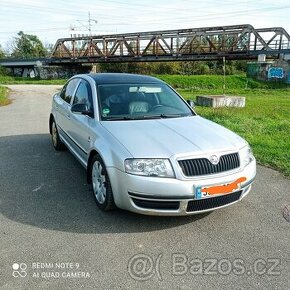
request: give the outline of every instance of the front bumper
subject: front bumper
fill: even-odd
[[[249,193],[251,186],[256,174],[256,162],[254,159],[249,165],[242,169],[234,172],[230,172],[226,175],[219,176],[215,175],[209,175],[208,178],[197,178],[182,180],[170,178],[142,177],[144,176],[131,175],[111,167],[107,169],[110,179],[116,205],[120,208],[141,214],[173,216],[182,215],[189,215],[202,213],[225,207],[235,203],[242,199]],[[246,177],[246,181],[242,183],[239,189],[229,194],[206,198],[198,199],[195,198],[196,187],[211,186],[230,183],[241,177]]]

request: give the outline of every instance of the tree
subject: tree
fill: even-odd
[[[6,56],[6,55],[3,49],[2,48],[1,44],[0,46],[0,59],[4,59]]]
[[[46,42],[45,41],[44,45],[46,56],[46,57],[50,57],[51,54],[54,47],[54,44]]]
[[[25,34],[24,32],[20,31],[15,38],[13,42],[13,46],[11,56],[17,58],[30,58],[45,57],[46,55],[46,50],[39,38],[35,35],[33,35]]]

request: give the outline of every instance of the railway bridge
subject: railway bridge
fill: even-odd
[[[78,69],[88,64],[106,62],[110,63],[123,62],[188,61],[213,60],[217,60],[223,58],[230,60],[255,60],[264,61],[267,59],[284,59],[289,61],[290,57],[290,36],[286,30],[280,27],[276,27],[255,29],[252,25],[239,25],[172,30],[106,35],[100,35],[71,38],[62,38],[57,40],[55,44],[50,57],[41,59],[24,60],[14,59],[0,60],[0,65],[12,69],[28,69],[44,66],[60,66],[67,69]]]

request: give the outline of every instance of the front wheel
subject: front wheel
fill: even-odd
[[[111,185],[107,171],[104,163],[99,155],[95,155],[92,160],[91,171],[91,175],[92,187],[93,195],[97,204],[97,206],[101,209],[105,211],[109,211],[114,209],[115,205]]]
[[[57,128],[55,121],[54,119],[52,122],[51,130],[52,140],[53,145],[55,149],[55,150],[60,151],[64,150],[66,149],[65,145],[61,142]]]

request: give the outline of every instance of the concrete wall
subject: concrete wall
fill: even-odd
[[[92,67],[84,67],[80,66],[76,67],[70,67],[52,66],[40,66],[35,68],[37,75],[41,79],[66,79],[71,77],[74,75],[82,73],[86,73],[90,72],[91,68]]]
[[[278,60],[274,62],[252,62],[248,63],[247,70],[247,76],[250,77],[260,80],[265,81],[276,81],[286,83],[290,83],[290,65],[289,61],[279,60]]]
[[[50,79],[67,79],[71,77],[76,74],[85,73],[87,73],[91,71],[91,67],[89,66],[77,66],[73,67],[73,66],[68,67],[54,66],[36,66],[32,67],[22,67],[10,68],[6,69],[10,72],[10,74],[14,76],[31,78]]]

